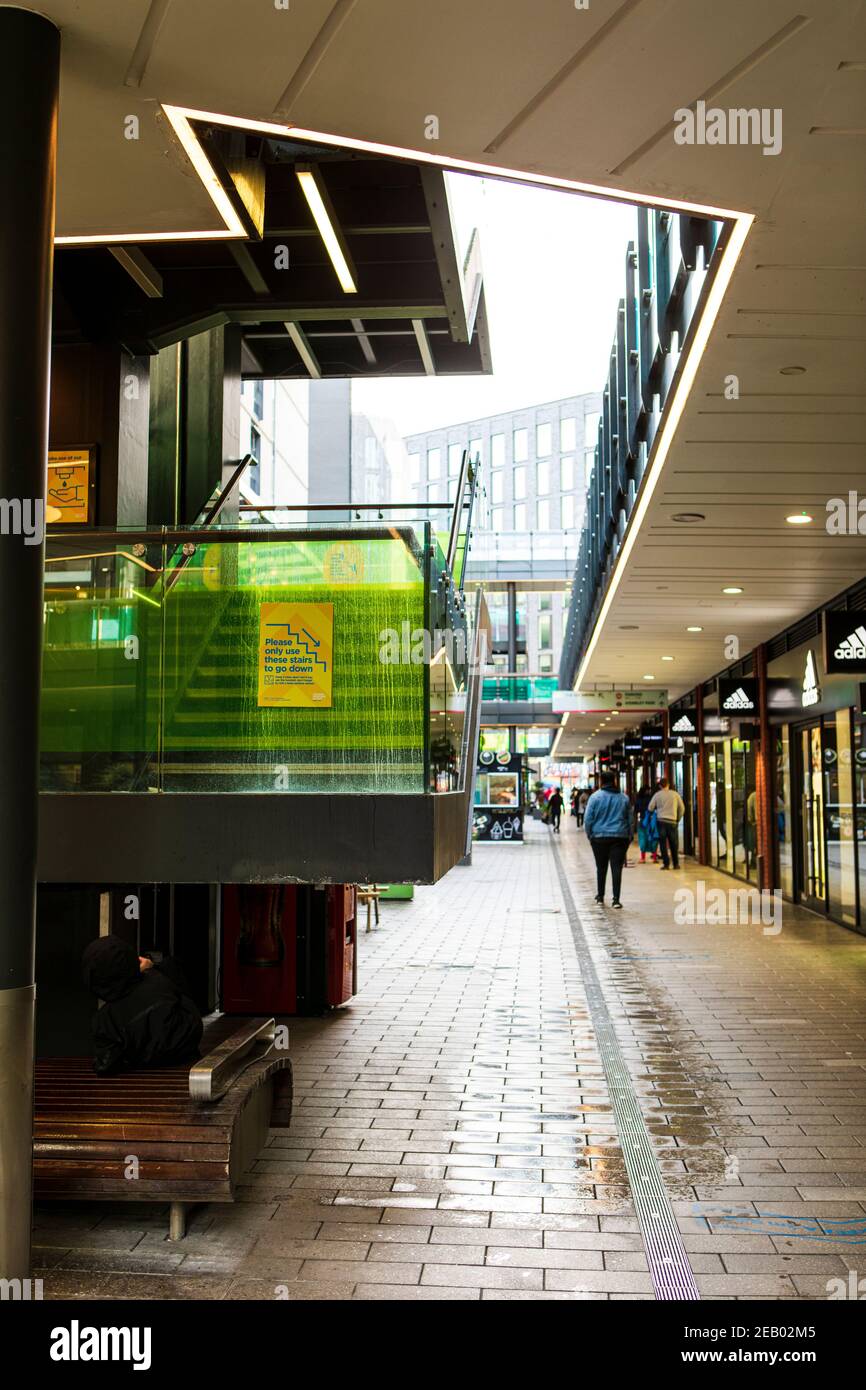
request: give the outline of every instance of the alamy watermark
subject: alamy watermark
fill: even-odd
[[[680,145],[749,145],[762,146],[763,156],[776,156],[782,151],[782,108],[734,108],[726,110],[708,106],[704,100],[698,100],[694,108],[679,108],[674,113],[674,141]]]
[[[826,530],[829,535],[866,535],[866,497],[861,498],[856,490],[849,490],[846,498],[830,498],[826,504]]]
[[[43,543],[45,531],[45,501],[41,498],[0,498],[0,535],[5,536],[10,535],[23,536],[25,545],[38,546]]]
[[[465,664],[467,656],[467,638],[465,632],[448,628],[439,629],[413,628],[409,620],[404,620],[399,630],[395,628],[385,628],[378,633],[379,650],[378,659],[382,665],[429,665],[444,652],[444,658],[453,666]]]
[[[686,887],[678,888],[674,894],[674,920],[677,924],[724,925],[762,925],[762,934],[769,936],[778,934],[782,928],[782,890],[759,890],[754,888],[732,889],[707,888],[704,880],[698,880],[696,889]]]

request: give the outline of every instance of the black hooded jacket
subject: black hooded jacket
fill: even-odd
[[[202,1034],[202,1018],[194,1002],[183,991],[179,969],[169,959],[142,974],[137,954],[132,946],[115,936],[107,936],[90,943],[85,950],[82,960],[84,982],[90,991],[105,1002],[91,1021],[95,1047],[94,1069],[100,1075],[178,1064],[195,1060]]]

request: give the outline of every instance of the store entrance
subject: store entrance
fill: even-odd
[[[806,906],[819,911],[826,911],[825,810],[821,726],[817,723],[798,729],[799,756],[800,812],[798,870],[798,899]]]

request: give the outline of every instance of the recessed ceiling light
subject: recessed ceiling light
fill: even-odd
[[[806,368],[799,365],[792,365],[780,369],[780,374],[790,376],[805,374]]]
[[[654,675],[650,674],[645,674],[643,678],[645,680],[646,680],[650,681],[655,679]]]
[[[692,626],[688,626],[686,630],[691,633],[703,632],[703,627],[694,625]]]
[[[791,514],[786,517],[786,523],[793,525],[805,525],[811,523],[814,517],[804,511],[799,513]]]
[[[694,512],[684,512],[672,515],[672,521],[682,524],[693,524],[701,522],[706,519],[705,514]]]
[[[733,595],[740,594],[743,592],[743,588],[739,586],[725,586],[722,591],[724,594]]]
[[[663,655],[661,659],[666,662],[672,662],[674,659],[674,657],[669,655]]]

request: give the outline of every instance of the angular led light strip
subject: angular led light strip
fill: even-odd
[[[299,165],[296,169],[296,175],[344,293],[357,293],[357,285],[349,263],[348,253],[344,247],[327,202],[325,191],[321,183],[321,177],[312,165]]]
[[[696,214],[710,218],[746,224],[746,232],[753,219],[750,215],[734,210],[607,187],[515,169],[510,167],[436,155],[415,149],[333,135],[283,123],[265,122],[163,103],[161,108],[194,167],[225,225],[221,228],[194,231],[138,232],[127,231],[56,237],[56,244],[62,245],[219,239],[224,238],[247,239],[247,234],[192,127],[194,121],[284,138],[289,137],[356,151],[401,159],[445,169],[519,182],[523,184],[579,193],[612,201]]]

